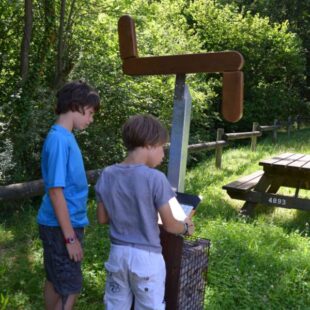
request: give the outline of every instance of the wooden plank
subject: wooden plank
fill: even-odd
[[[309,161],[305,163],[302,167],[303,170],[308,170],[309,172],[310,168],[310,161]]]
[[[160,226],[160,236],[162,248],[163,256],[165,260],[166,266],[166,285],[165,290],[166,310],[174,310],[178,309],[177,304],[179,294],[180,280],[181,259],[182,255],[183,243],[184,240],[183,237],[168,233]]]
[[[303,155],[302,157],[295,161],[289,164],[289,168],[301,168],[305,167],[306,169],[307,165],[307,164],[310,160],[310,156],[308,155]]]
[[[260,204],[268,206],[268,205],[276,207],[280,207],[290,209],[298,209],[303,210],[310,211],[310,200],[303,198],[298,198],[291,196],[282,195],[269,193],[265,193],[256,191],[250,191],[246,192],[240,192],[233,193],[232,198],[246,201],[242,209],[246,209],[250,205],[252,210],[256,205],[256,204]]]
[[[227,141],[223,140],[217,140],[219,141],[205,142],[197,144],[193,144],[188,146],[188,150],[189,152],[193,152],[203,150],[211,150],[215,149],[220,146],[222,147],[227,145],[228,143]]]
[[[273,166],[277,167],[281,167],[280,166],[284,168],[288,167],[292,164],[296,162],[297,162],[305,156],[302,154],[293,154],[287,158],[280,160],[273,164]]]
[[[248,193],[249,197],[249,200],[253,200],[265,205],[269,205],[290,209],[298,209],[303,210],[310,211],[310,200],[308,199],[302,198],[298,198],[290,196],[276,194],[272,194],[257,192],[250,192]]]
[[[258,182],[259,182],[263,174],[263,171],[261,174],[251,180],[248,181],[242,184],[240,184],[239,188],[238,186],[238,190],[249,190],[256,186]]]
[[[270,126],[268,125],[264,126],[260,126],[257,128],[261,131],[271,131],[277,128],[277,126],[271,125]]]
[[[143,57],[139,58],[138,56],[135,26],[134,20],[128,14],[120,17],[118,24],[118,29],[120,50],[120,54],[123,61],[123,70],[125,74],[132,75],[146,75],[169,74],[180,74],[206,72],[234,72],[233,77],[233,81],[237,81],[238,89],[237,95],[238,107],[243,95],[243,75],[233,71],[240,71],[244,64],[244,58],[239,52],[235,51],[214,52],[195,54],[179,55],[161,56]],[[229,74],[225,77],[231,80],[231,76]],[[238,111],[238,116],[242,111]]]
[[[119,43],[120,51],[120,55],[122,59],[122,60],[133,57],[138,57],[137,46],[136,40],[135,25],[133,19],[128,15],[124,15],[119,19],[118,24]]]
[[[297,153],[294,154],[288,158],[295,160],[301,160],[303,156],[304,158],[305,154]]]
[[[196,54],[170,55],[168,56],[157,56],[123,59],[123,73],[130,75],[150,75],[173,74],[198,73],[207,72],[227,72],[240,70],[243,66],[244,61],[242,56],[239,52],[233,51],[228,51],[224,52],[215,52]]]
[[[237,190],[246,191],[251,189],[257,184],[264,172],[262,171],[257,171],[247,176],[245,176],[241,178],[222,187],[223,189],[228,190]]]
[[[284,169],[290,164],[294,162],[295,161],[289,158],[281,160],[280,160],[272,164],[273,167],[278,168],[280,167]]]
[[[296,153],[284,153],[277,155],[274,157],[282,159],[288,158],[294,155]]]
[[[284,154],[277,155],[273,157],[268,159],[262,160],[259,162],[259,165],[264,166],[270,166],[279,161],[294,155],[294,153],[282,153]]]
[[[12,200],[12,201],[20,199],[26,199],[37,196],[40,196],[44,194],[44,184],[42,179],[31,181],[22,183],[12,184],[4,186],[0,186],[0,202],[4,201],[8,201]],[[86,172],[88,183],[92,184],[96,183],[97,179],[101,173],[102,169],[97,169],[95,170],[90,170]]]
[[[232,133],[227,133],[223,135],[223,137],[224,139],[229,141],[234,140],[242,139],[251,138],[254,136],[258,137],[262,135],[261,131],[252,131],[248,132]]]
[[[242,117],[243,113],[243,95],[244,83],[243,72],[239,71],[234,72],[224,72],[223,75],[222,101],[221,108],[221,113],[225,120],[231,122],[235,122],[239,121]]]
[[[227,189],[227,193],[230,197],[230,198],[239,200],[248,201],[248,195],[246,195],[252,191],[241,191],[234,189]]]

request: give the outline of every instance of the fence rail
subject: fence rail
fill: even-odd
[[[197,144],[193,144],[188,146],[188,151],[190,152],[194,152],[202,150],[212,150],[217,148],[218,147],[222,147],[228,145],[228,142],[224,140],[218,140],[220,141],[206,142]]]
[[[256,150],[257,141],[257,137],[261,137],[264,132],[272,132],[272,137],[273,143],[276,143],[278,130],[282,128],[286,129],[289,138],[292,129],[296,122],[296,129],[299,130],[301,125],[307,122],[310,122],[310,117],[305,117],[297,116],[294,118],[290,117],[286,120],[280,121],[275,119],[273,125],[261,125],[256,122],[254,122],[252,127],[252,131],[246,132],[241,132],[225,133],[223,128],[218,128],[217,130],[216,141],[200,143],[200,144],[189,145],[187,149],[191,152],[203,150],[211,150],[215,149],[215,166],[220,169],[222,161],[222,148],[229,145],[229,142],[232,141],[242,139],[251,139],[251,150],[254,151]]]
[[[277,130],[284,127],[287,131],[288,137],[295,122],[298,131],[303,123],[310,122],[310,117],[303,117],[299,115],[294,118],[289,117],[287,121],[281,121],[275,120],[273,125],[261,125],[255,122],[253,124],[252,131],[248,132],[243,132],[225,133],[223,128],[217,128],[216,141],[206,142],[189,145],[187,150],[190,152],[195,152],[203,150],[207,151],[210,150],[215,150],[215,166],[220,169],[222,164],[222,153],[223,147],[228,146],[231,141],[242,139],[251,139],[251,150],[255,152],[257,143],[257,137],[261,137],[263,132],[269,131],[273,131],[273,142],[275,143],[277,139]],[[44,187],[42,179],[33,181],[4,186],[0,186],[0,202],[13,200],[24,199],[42,195],[44,192]],[[96,169],[87,171],[87,177],[89,184],[94,184],[102,169]]]
[[[14,200],[31,198],[33,197],[42,195],[44,192],[44,187],[43,180],[42,179],[38,180],[32,181],[3,186],[0,186],[0,202],[5,201],[10,201]],[[102,169],[98,169],[92,170],[87,171],[87,179],[89,184],[94,184],[99,176]]]
[[[253,132],[248,132],[230,133],[225,133],[223,136],[224,140],[230,141],[234,140],[245,139],[260,136],[262,135],[262,132],[260,131],[251,131]]]
[[[258,127],[259,131],[265,132],[266,131],[272,131],[278,128],[280,128],[280,126],[269,125],[269,126],[267,125],[265,126],[260,126]]]

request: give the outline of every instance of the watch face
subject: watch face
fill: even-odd
[[[66,238],[65,241],[66,244],[74,244],[75,242],[75,238],[73,237],[68,237],[70,238]]]

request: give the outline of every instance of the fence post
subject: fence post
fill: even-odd
[[[298,115],[296,116],[297,130],[300,130],[300,115]]]
[[[257,137],[258,136],[252,136],[251,139],[251,151],[256,151]],[[252,130],[253,132],[258,130],[258,128],[259,124],[257,122],[253,122]]]
[[[276,143],[277,137],[278,120],[276,119],[275,118],[274,123],[273,135],[272,137],[273,143]]]
[[[216,145],[215,153],[216,157],[216,163],[215,161],[216,168],[221,169],[222,155],[222,146],[218,145]],[[224,133],[224,129],[222,128],[218,128],[217,131],[216,141],[221,141]]]
[[[291,127],[291,116],[288,117],[287,125],[287,129],[288,139],[290,137]]]

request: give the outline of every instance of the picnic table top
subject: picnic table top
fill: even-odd
[[[270,169],[274,170],[279,169],[281,170],[284,169],[287,171],[295,171],[310,172],[310,155],[307,155],[299,153],[284,153],[282,154],[273,156],[273,157],[269,159],[261,160],[259,163],[259,165],[263,166],[265,171],[267,171]]]

